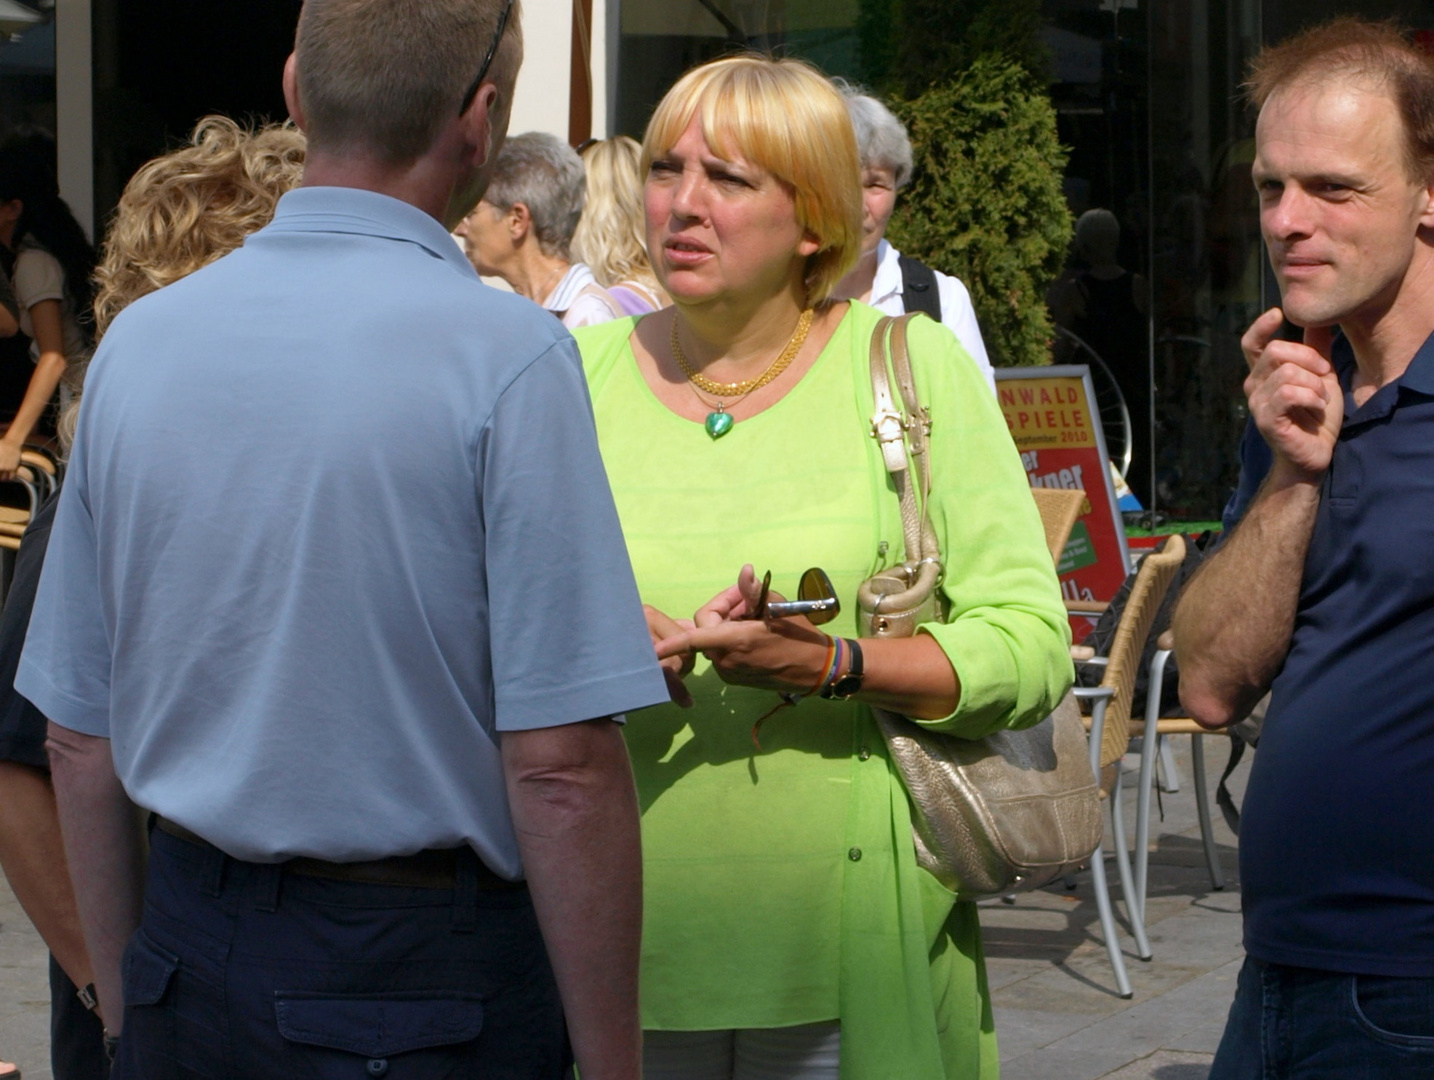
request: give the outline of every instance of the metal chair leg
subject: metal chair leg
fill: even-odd
[[[1172,746],[1167,738],[1160,736],[1158,740],[1159,746],[1159,772],[1161,788],[1165,793],[1177,793],[1180,789],[1180,783]]]
[[[1137,897],[1138,919],[1144,933],[1148,878],[1151,799],[1155,779],[1157,755],[1160,751],[1159,745],[1165,741],[1156,737],[1159,715],[1159,703],[1162,690],[1165,666],[1171,654],[1169,650],[1158,650],[1152,659],[1148,682],[1146,714],[1137,797],[1137,815],[1135,845],[1135,892]]]
[[[1104,843],[1092,854],[1090,866],[1098,911],[1108,954],[1115,977],[1119,994],[1123,998],[1132,998],[1133,992],[1119,944],[1104,863]],[[1092,716],[1089,751],[1091,767],[1098,783],[1101,773],[1100,759],[1105,713],[1109,700],[1109,692],[1103,689],[1092,692]]]
[[[1152,952],[1145,931],[1141,914],[1143,909],[1141,901],[1137,899],[1131,867],[1123,814],[1123,779],[1118,768],[1110,799],[1113,830],[1113,841],[1118,873],[1139,958],[1143,961],[1151,960]]]
[[[1213,836],[1204,758],[1203,735],[1192,733],[1192,765],[1193,781],[1196,788],[1197,810],[1207,864],[1213,889],[1219,891],[1224,889],[1225,881]]]
[[[1102,929],[1120,997],[1127,999],[1133,997],[1133,991],[1124,962],[1117,935],[1116,926],[1111,904],[1104,864],[1104,845],[1100,845],[1092,856],[1091,865],[1093,884]]]

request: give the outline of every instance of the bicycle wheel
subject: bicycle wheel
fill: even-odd
[[[1062,362],[1084,364],[1089,368],[1096,400],[1094,404],[1104,433],[1107,454],[1123,479],[1127,475],[1133,456],[1133,435],[1131,418],[1124,395],[1109,368],[1096,351],[1080,337],[1064,327],[1056,326],[1057,334],[1067,346]]]

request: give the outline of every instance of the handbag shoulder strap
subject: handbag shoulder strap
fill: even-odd
[[[906,327],[919,312],[896,317],[883,317],[874,328],[870,348],[870,366],[874,403],[871,431],[881,447],[884,462],[899,495],[907,562],[940,558],[939,547],[929,514],[930,472],[928,441],[931,425],[929,410],[921,404],[911,368]],[[902,403],[898,406],[892,388],[893,377]],[[910,463],[915,463],[917,476],[913,478]]]

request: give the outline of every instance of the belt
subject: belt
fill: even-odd
[[[419,888],[452,890],[456,887],[460,859],[468,858],[474,864],[477,888],[483,892],[523,889],[526,883],[509,881],[498,876],[466,847],[446,849],[427,849],[412,855],[358,862],[333,862],[307,857],[296,857],[280,864],[285,872],[303,876],[353,882]],[[154,827],[182,841],[208,849],[220,850],[201,837],[177,823],[158,815],[153,815]]]

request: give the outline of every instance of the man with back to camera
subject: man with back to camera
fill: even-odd
[[[1434,63],[1388,26],[1342,18],[1261,53],[1250,84],[1259,110],[1254,168],[1264,238],[1282,291],[1283,308],[1264,313],[1245,334],[1250,410],[1275,459],[1269,475],[1242,522],[1187,588],[1174,619],[1182,701],[1209,727],[1237,722],[1270,687],[1272,695],[1244,806],[1240,843],[1246,958],[1211,1080],[1434,1076],[1434,682],[1428,669],[1434,631]],[[1284,317],[1304,329],[1303,344],[1276,338]]]
[[[602,467],[577,350],[559,324],[524,300],[483,287],[447,232],[477,200],[504,132],[522,49],[517,6],[509,0],[306,0],[283,84],[291,113],[310,138],[305,186],[283,197],[273,222],[225,259],[131,306],[115,321],[94,361],[17,687],[50,717],[56,788],[104,1016],[119,1039],[116,1078],[360,1075],[563,1077],[575,1057],[584,1078],[638,1076],[637,966],[641,899],[638,815],[618,714],[666,699]],[[141,922],[141,839],[125,795],[154,816]]]

